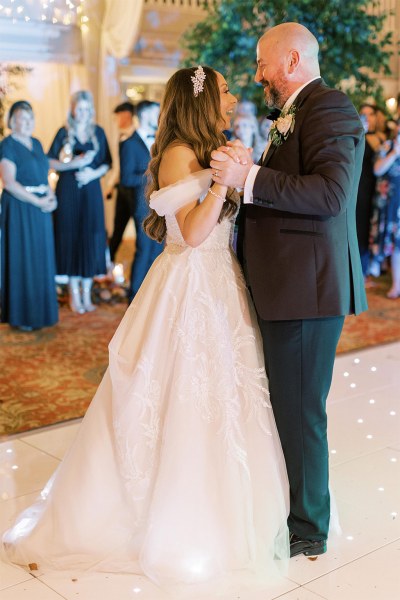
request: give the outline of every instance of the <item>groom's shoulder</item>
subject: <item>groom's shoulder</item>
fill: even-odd
[[[355,109],[349,97],[345,93],[340,90],[328,86],[325,82],[321,81],[319,85],[315,86],[308,98],[310,102],[320,104],[318,105],[329,107],[344,107],[351,108]]]

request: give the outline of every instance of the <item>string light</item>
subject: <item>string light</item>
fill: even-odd
[[[6,17],[10,18],[13,24],[20,22],[32,22],[36,20],[47,23],[56,25],[61,23],[68,26],[73,25],[80,27],[83,32],[89,31],[89,18],[86,13],[85,8],[85,4],[86,0],[39,0],[34,7],[27,5],[21,0],[1,0],[0,7],[0,17]]]

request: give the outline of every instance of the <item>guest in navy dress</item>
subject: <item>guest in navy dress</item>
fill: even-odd
[[[55,195],[48,185],[48,174],[49,164],[40,142],[32,136],[34,125],[34,117],[31,105],[25,101],[18,101],[11,106],[8,125],[12,133],[0,143],[0,168],[4,187],[1,198],[1,321],[26,331],[54,325],[58,320],[58,308],[55,283],[55,265],[53,227],[51,213],[57,206]]]
[[[66,126],[61,127],[57,133],[49,151],[50,166],[60,174],[56,189],[58,204],[54,219],[57,274],[69,276],[70,307],[73,311],[81,314],[96,309],[91,300],[91,290],[94,276],[106,272],[105,254],[106,250],[106,235],[103,198],[100,182],[101,177],[108,171],[111,165],[111,156],[104,130],[94,123],[94,109],[92,95],[87,91],[79,91],[72,96],[70,109]]]

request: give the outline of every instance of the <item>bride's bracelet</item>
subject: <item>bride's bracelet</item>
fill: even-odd
[[[209,193],[223,202],[225,202],[226,198],[218,194],[211,189],[211,186],[208,190]]]

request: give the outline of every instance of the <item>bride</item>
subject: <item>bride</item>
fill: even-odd
[[[81,425],[76,440],[35,504],[23,512],[3,537],[3,548],[8,560],[23,566],[35,563],[43,570],[88,570],[144,574],[165,589],[182,589],[185,597],[200,598],[205,585],[232,593],[256,584],[265,590],[281,579],[289,548],[286,522],[288,511],[288,485],[283,456],[269,400],[261,343],[253,307],[230,242],[238,202],[237,193],[211,181],[210,152],[225,142],[223,130],[228,129],[236,101],[222,75],[207,66],[176,71],[167,84],[149,170],[151,177],[150,213],[145,222],[146,233],[161,242],[166,237],[166,248],[156,260],[109,345],[109,366]]]

